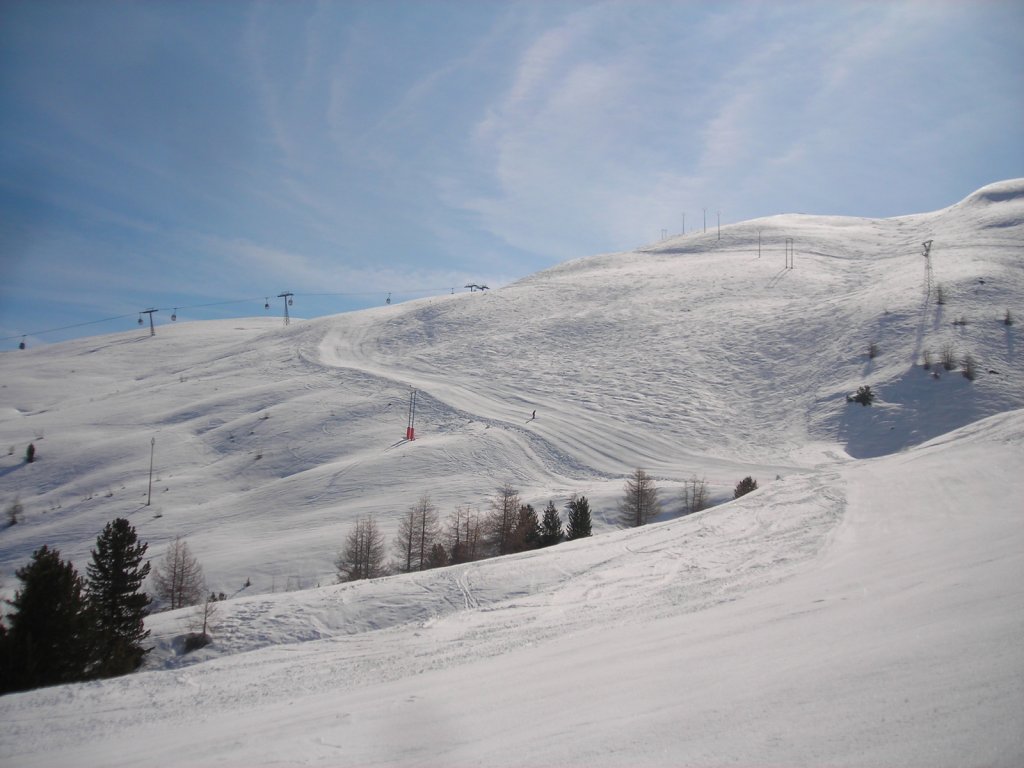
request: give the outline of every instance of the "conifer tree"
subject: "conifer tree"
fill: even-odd
[[[510,551],[516,552],[539,548],[541,532],[539,519],[533,506],[529,504],[521,504],[519,509],[512,535],[512,541]]]
[[[558,511],[553,502],[549,500],[549,504],[545,508],[541,524],[540,543],[540,547],[545,547],[560,543],[563,534],[562,522]]]
[[[395,567],[399,572],[408,573],[416,570],[415,556],[416,548],[416,508],[411,506],[404,516],[400,519],[398,530],[394,542],[394,546],[398,559]]]
[[[403,572],[427,569],[431,566],[430,562],[433,548],[440,535],[440,528],[436,509],[431,502],[429,496],[424,494],[401,520],[394,544],[400,559],[397,567]]]
[[[347,536],[344,547],[338,555],[335,562],[339,583],[380,577],[387,572],[384,564],[385,548],[385,541],[372,515],[357,520]]]
[[[154,592],[161,600],[165,600],[171,610],[198,604],[202,602],[207,589],[201,566],[198,561],[191,553],[187,543],[178,536],[171,544],[153,572]]]
[[[459,564],[473,561],[479,558],[482,548],[483,528],[480,513],[459,506],[448,517],[446,538],[450,564]]]
[[[491,509],[487,519],[488,542],[496,555],[503,555],[515,551],[515,539],[514,534],[519,518],[519,509],[521,505],[519,492],[507,483],[498,489],[491,501]]]
[[[709,503],[708,499],[709,493],[706,479],[698,479],[694,476],[689,480],[684,483],[682,494],[682,510],[683,514],[689,514],[701,511],[707,508]]]
[[[750,476],[747,476],[740,481],[739,482],[734,489],[734,499],[737,499],[757,489],[758,487],[757,481]]]
[[[584,496],[578,497],[574,495],[567,505],[568,515],[568,522],[566,528],[566,540],[572,540],[592,536],[592,529],[591,514],[588,499]]]
[[[449,559],[448,553],[442,543],[438,541],[432,546],[426,567],[432,569],[442,567],[448,565]]]
[[[638,468],[627,478],[624,489],[624,496],[620,508],[621,519],[624,525],[628,526],[637,527],[644,525],[658,514],[657,490],[653,479],[643,470]]]
[[[119,517],[106,525],[96,542],[96,548],[92,550],[92,560],[87,567],[87,594],[90,618],[94,624],[95,638],[92,674],[101,677],[109,677],[133,671],[140,666],[147,649],[141,645],[150,633],[143,626],[150,602],[149,595],[139,590],[150,571],[150,563],[142,562],[149,545],[139,541],[134,527],[125,519]]]
[[[61,561],[59,552],[44,545],[33,553],[30,563],[15,572],[23,586],[9,603],[15,610],[7,616],[9,627],[0,640],[0,692],[26,690],[37,687],[85,680],[91,642],[91,633],[85,608],[82,580],[70,562]]]

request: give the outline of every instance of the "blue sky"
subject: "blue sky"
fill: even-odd
[[[265,296],[279,315],[283,290],[295,293],[294,316],[309,317],[442,292],[481,281],[495,287],[571,258],[632,248],[671,234],[700,227],[703,208],[726,223],[785,212],[891,216],[943,208],[987,183],[1024,174],[1024,3],[1005,0],[962,2],[539,2],[366,0],[362,2],[23,2],[4,0],[0,13],[0,349],[12,349],[25,333],[30,344],[130,329],[140,310],[158,306],[158,325],[177,307],[179,320],[262,314]]]

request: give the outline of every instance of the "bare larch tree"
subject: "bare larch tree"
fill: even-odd
[[[205,595],[205,582],[201,566],[191,553],[185,541],[178,537],[169,546],[163,558],[152,573],[152,579],[157,596],[169,604],[171,610],[200,603]]]
[[[622,523],[628,527],[636,527],[646,524],[658,514],[657,490],[653,479],[643,470],[638,468],[626,479],[624,496],[620,509]]]

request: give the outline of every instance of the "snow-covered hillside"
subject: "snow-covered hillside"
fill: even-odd
[[[12,574],[40,544],[51,544],[82,568],[105,521],[127,516],[157,558],[176,535],[186,537],[214,589],[233,596],[220,606],[214,646],[177,657],[174,642],[188,624],[185,611],[154,615],[149,671],[117,680],[0,698],[2,759],[22,765],[370,764],[675,765],[681,764],[1016,765],[1024,758],[1024,652],[1017,641],[1024,626],[1024,364],[1015,343],[1024,314],[1024,179],[990,185],[943,211],[883,220],[783,215],[678,237],[632,252],[579,259],[492,292],[448,296],[290,325],[261,318],[168,326],[0,354],[0,474],[4,507],[17,497],[26,509],[21,522],[0,532],[0,573],[8,595],[18,586]],[[582,492],[595,506],[598,536],[543,551],[372,582],[333,586],[333,559],[355,517],[373,512],[390,537],[400,514],[427,492],[444,515],[460,503],[485,509],[493,489],[507,481],[539,508]],[[651,472],[660,487],[664,523],[618,532],[614,514],[625,475],[637,466]],[[706,477],[719,501],[748,473],[762,484],[757,494],[679,519],[678,489],[690,476]],[[973,382],[937,362],[946,345],[977,362]],[[416,441],[404,441],[409,395],[417,389]],[[880,396],[871,408],[845,401],[863,383]],[[151,448],[155,467],[151,506],[146,506]],[[39,461],[21,460],[31,441]]]

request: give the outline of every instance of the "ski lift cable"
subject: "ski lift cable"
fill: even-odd
[[[40,331],[25,333],[18,333],[5,337],[0,337],[0,341],[3,341],[28,336],[38,336],[81,327],[120,320],[131,317],[131,313],[95,320],[88,321]]]
[[[128,313],[51,328],[28,332],[19,332],[0,338],[0,342],[30,336],[43,336],[64,331],[126,319],[136,313],[141,321],[141,315],[137,310]],[[294,298],[317,297],[372,296],[382,294],[401,295],[443,293],[449,291],[448,287],[442,288],[413,288],[391,291],[376,290],[372,291],[334,292],[316,293],[295,293]],[[239,299],[225,300],[212,302],[155,308],[159,311],[172,311],[175,315],[180,311],[254,302],[258,302],[259,296]],[[265,298],[265,304],[270,302]]]

